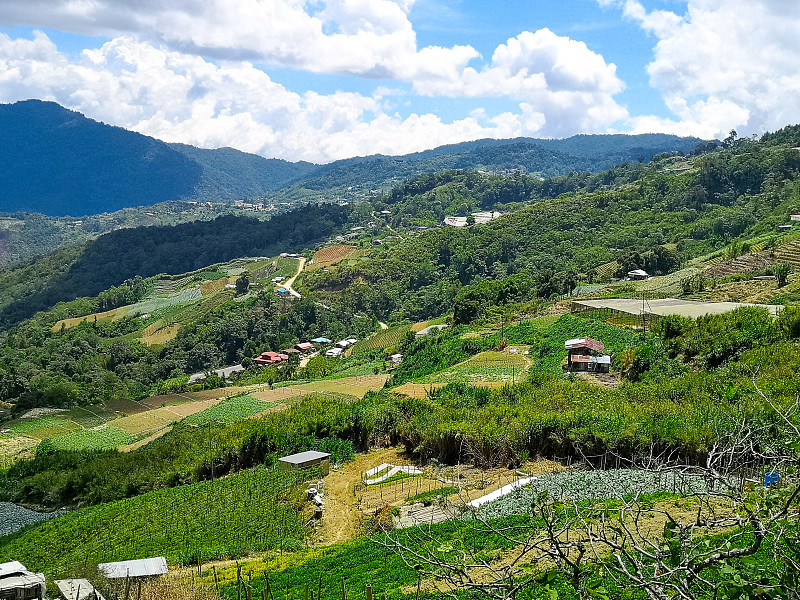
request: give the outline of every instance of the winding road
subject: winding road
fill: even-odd
[[[296,279],[302,271],[306,263],[306,258],[302,257],[298,259],[298,268],[296,274],[285,282],[283,286],[293,297],[300,298],[302,297],[292,286]]]

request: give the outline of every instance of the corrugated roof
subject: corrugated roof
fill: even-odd
[[[83,577],[82,579],[73,579],[55,580],[54,582],[57,587],[66,600],[98,600],[105,600],[101,593],[94,588],[93,584]]]
[[[106,563],[98,565],[99,570],[103,572],[109,579],[116,579],[130,577],[148,577],[166,574],[168,571],[167,563],[164,557],[154,557],[143,559]]]
[[[46,583],[45,576],[40,573],[33,573],[26,571],[23,573],[0,578],[0,592],[11,590],[28,589],[39,588],[42,598],[46,591]]]
[[[302,464],[311,461],[321,459],[329,458],[331,454],[317,451],[305,451],[280,458],[279,461],[294,464]]]
[[[565,343],[565,349],[570,350],[582,348],[588,348],[595,351],[601,351],[605,348],[603,343],[589,337],[584,337],[582,338],[578,338],[567,340]]]
[[[27,572],[27,568],[21,563],[17,561],[12,561],[0,564],[0,578],[9,576],[15,574],[23,573]]]

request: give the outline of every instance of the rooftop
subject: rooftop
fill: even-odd
[[[313,451],[306,451],[286,456],[279,459],[279,461],[294,464],[302,464],[310,461],[329,458],[331,454],[312,450]]]
[[[167,563],[164,557],[155,557],[151,558],[105,563],[98,565],[99,570],[105,574],[110,579],[116,579],[130,577],[149,577],[166,574],[168,571]]]

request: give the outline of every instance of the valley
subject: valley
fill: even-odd
[[[0,510],[14,516],[14,530],[0,532],[0,561],[17,560],[49,580],[85,577],[114,592],[95,570],[99,563],[165,557],[170,573],[144,585],[144,593],[173,598],[338,597],[437,598],[645,598],[687,588],[694,598],[736,598],[729,581],[755,582],[775,598],[797,579],[800,358],[800,243],[792,215],[800,214],[799,127],[789,127],[759,139],[686,153],[664,152],[595,173],[499,173],[471,167],[417,174],[352,202],[299,206],[265,220],[229,215],[213,220],[119,229],[90,242],[0,270],[7,292],[0,294]],[[488,143],[460,149],[486,157],[499,148],[513,156],[533,150]],[[321,461],[304,470],[283,459],[299,456]],[[483,210],[503,213],[485,224],[468,221]],[[445,149],[423,158],[452,167]],[[318,177],[336,177],[343,165],[330,165]],[[444,224],[453,215],[464,219],[463,228]]]

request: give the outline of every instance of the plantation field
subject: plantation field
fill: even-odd
[[[55,448],[65,450],[111,449],[123,445],[132,443],[136,439],[134,435],[117,427],[106,425],[102,425],[91,429],[81,429],[67,434],[54,437],[50,440]]]
[[[138,338],[140,342],[149,346],[155,346],[164,345],[176,337],[181,326],[180,324],[165,325],[161,320],[145,329]]]
[[[54,332],[62,331],[62,328],[67,329],[74,327],[84,322],[92,322],[115,321],[127,316],[128,312],[129,306],[124,306],[112,310],[96,313],[84,316],[65,319],[59,321],[54,324],[51,330]]]
[[[200,289],[203,296],[207,296],[220,290],[224,289],[227,284],[235,284],[235,277],[222,277],[211,281],[206,281],[201,284]]]
[[[328,265],[337,263],[344,259],[352,252],[356,250],[356,247],[348,245],[331,245],[333,246],[328,246],[316,252],[313,257],[314,265]]]
[[[32,458],[34,450],[40,441],[30,437],[19,435],[0,434],[0,469],[4,469],[9,467],[16,462],[20,460]]]
[[[263,401],[248,395],[239,395],[230,397],[215,405],[207,409],[187,417],[184,422],[195,425],[202,425],[213,422],[225,424],[230,424],[248,417],[265,411],[276,406],[276,404]]]
[[[132,498],[81,509],[51,520],[31,526],[20,532],[0,539],[0,560],[21,560],[28,568],[43,572],[50,578],[68,574],[68,570],[83,564],[161,556],[169,562],[194,562],[197,555],[207,559],[273,548],[296,549],[301,546],[302,520],[288,499],[301,490],[293,486],[302,478],[302,474],[271,471],[262,466],[225,478],[156,491]]]
[[[382,374],[380,375],[374,375],[353,377],[333,380],[326,380],[293,386],[297,389],[313,392],[347,395],[362,398],[370,391],[376,391],[382,389],[389,377],[388,375]]]
[[[55,332],[61,331],[63,325],[65,329],[74,327],[83,322],[93,322],[95,318],[99,322],[108,321],[113,322],[128,316],[134,316],[153,313],[158,310],[184,303],[189,303],[200,299],[202,295],[199,288],[189,288],[169,297],[154,297],[135,304],[124,306],[111,310],[79,317],[60,320],[54,324],[51,330]]]
[[[25,435],[40,440],[46,439],[83,429],[80,425],[72,420],[60,417],[46,416],[31,419],[27,419],[7,426],[15,434]]]
[[[425,377],[415,383],[423,384],[434,383],[478,383],[482,382],[503,383],[519,382],[524,378],[527,370],[533,362],[522,354],[528,347],[516,347],[518,353],[494,351],[484,351],[443,371]]]
[[[410,330],[416,333],[423,330],[432,325],[445,324],[446,320],[446,317],[441,317],[441,318],[424,321],[415,323],[410,326]]]
[[[390,390],[391,392],[414,398],[423,399],[428,397],[429,393],[444,387],[453,382],[424,383],[414,382],[407,382]],[[511,384],[511,381],[507,382],[503,381],[470,381],[469,384],[474,387],[493,389],[498,389]]]
[[[399,344],[407,332],[411,330],[413,326],[407,325],[400,325],[382,330],[367,338],[356,343],[352,348],[352,354],[357,356],[368,352],[372,350],[384,348],[390,346]]]
[[[208,409],[220,403],[222,399],[213,399],[190,402],[159,408],[120,418],[113,421],[115,426],[131,434],[139,434],[154,431],[165,426]]]
[[[278,387],[280,388],[266,389],[259,391],[249,393],[249,395],[259,400],[270,403],[281,403],[287,400],[300,397],[314,392],[299,389],[296,387]]]

